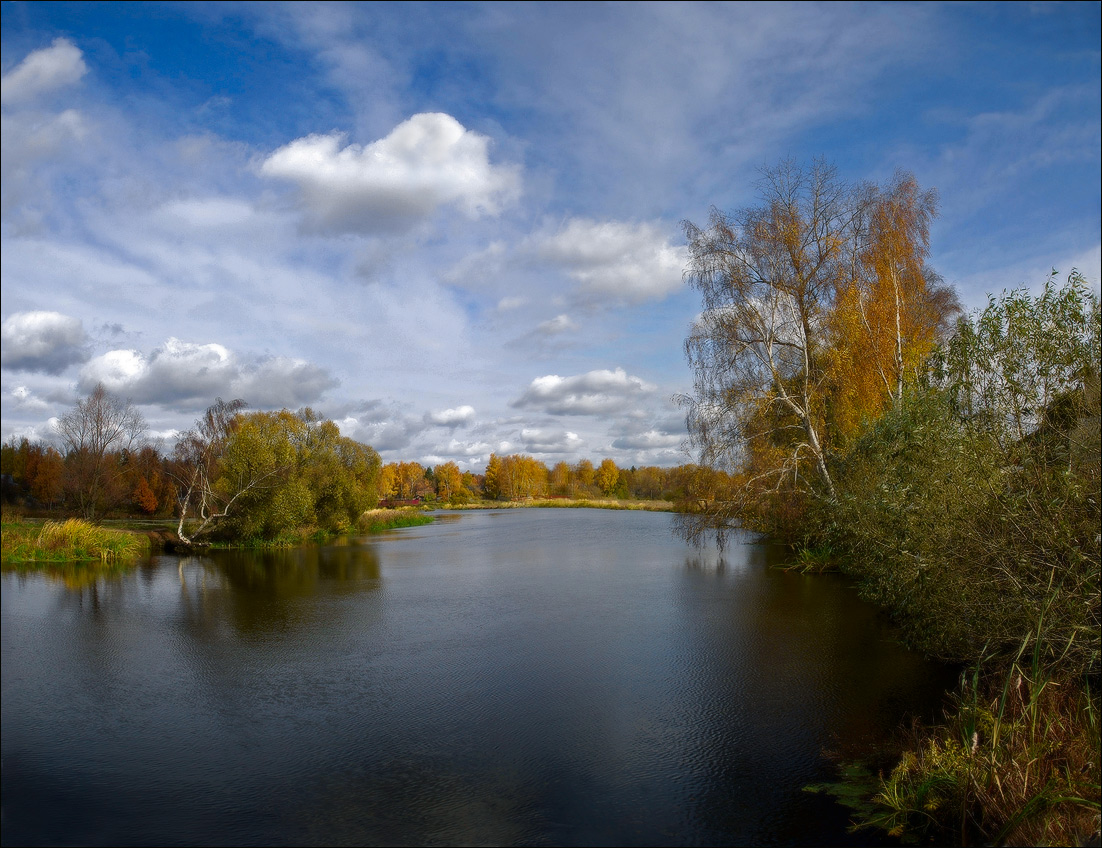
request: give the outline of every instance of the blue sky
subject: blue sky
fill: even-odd
[[[255,409],[311,406],[391,460],[448,461],[480,472],[491,453],[528,452],[549,463],[610,456],[622,465],[683,463],[684,417],[670,398],[691,388],[681,343],[700,306],[680,278],[686,257],[681,222],[752,204],[760,167],[825,156],[847,181],[886,181],[901,167],[941,194],[930,263],[973,309],[1004,288],[1042,286],[1049,270],[1081,269],[1097,292],[1100,273],[1100,7],[1098,3],[263,4],[11,3],[2,4],[2,437],[51,438],[52,421],[99,381],[139,405],[154,435],[169,443],[217,397],[242,397]]]

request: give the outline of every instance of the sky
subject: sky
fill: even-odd
[[[929,260],[970,311],[1007,288],[1041,289],[1050,271],[1080,270],[1098,293],[1100,273],[1100,3],[243,3],[2,3],[1,437],[55,440],[54,421],[100,382],[143,412],[152,439],[166,448],[217,398],[241,398],[256,410],[310,407],[391,461],[446,462],[480,473],[491,454],[528,453],[550,464],[611,457],[622,467],[688,463],[684,412],[674,399],[692,389],[682,345],[701,303],[684,282],[686,220],[705,225],[710,208],[732,211],[756,204],[762,168],[823,157],[850,183],[887,182],[902,168],[940,195]]]

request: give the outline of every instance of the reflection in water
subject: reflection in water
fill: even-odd
[[[155,558],[127,576],[76,586],[5,572],[3,586],[3,842],[159,843],[688,844],[847,842],[845,810],[800,788],[831,777],[822,749],[877,743],[909,709],[928,710],[950,681],[946,671],[900,649],[884,621],[839,580],[770,571],[768,549],[748,543],[698,554],[677,542],[663,514],[571,510],[514,510],[453,515],[433,525],[324,547]]]

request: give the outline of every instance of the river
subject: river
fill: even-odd
[[[889,623],[837,576],[807,577],[769,568],[771,550],[747,537],[719,552],[687,548],[671,534],[668,514],[560,509],[517,509],[440,514],[436,523],[323,546],[268,552],[223,551],[202,557],[155,556],[124,575],[85,583],[4,569],[2,588],[2,844],[234,844],[617,845],[852,844],[847,811],[825,795],[802,790],[836,774],[830,751],[874,750],[912,712],[932,718],[954,672],[901,648]]]

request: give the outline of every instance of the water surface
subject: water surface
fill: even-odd
[[[908,711],[932,714],[953,673],[901,648],[889,624],[838,578],[798,576],[766,567],[770,551],[747,540],[719,553],[688,549],[671,535],[666,514],[555,509],[444,513],[436,524],[328,546],[273,552],[216,552],[208,557],[155,557],[126,576],[83,584],[4,571],[2,587],[2,838],[4,844],[849,844],[847,811],[801,787],[832,777],[834,767],[823,751],[875,747]]]

